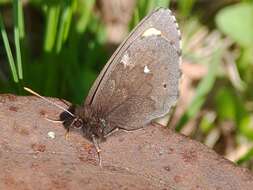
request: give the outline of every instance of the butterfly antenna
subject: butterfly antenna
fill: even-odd
[[[75,115],[63,107],[57,104],[42,96],[37,93],[29,88],[25,87],[24,86],[24,90],[25,90],[30,93],[40,98],[53,105],[63,110],[69,114],[73,117],[75,117]]]

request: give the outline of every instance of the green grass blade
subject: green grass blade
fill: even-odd
[[[23,9],[22,5],[22,1],[18,0],[17,2],[18,2],[17,6],[18,4],[18,26],[20,39],[23,39],[25,35],[24,22]]]
[[[155,9],[159,7],[169,7],[170,1],[171,0],[152,0],[148,1],[144,0],[138,0],[136,4],[137,6],[135,7],[133,16],[130,22],[129,27],[130,30],[136,26],[143,17],[144,17],[150,12]]]
[[[20,44],[20,40],[19,23],[20,19],[18,18],[20,14],[19,11],[20,13],[21,2],[18,0],[13,0],[13,6],[14,24],[14,37],[15,47],[16,55],[16,59],[18,74],[19,79],[23,79],[22,61],[21,56]]]
[[[62,45],[65,41],[67,38],[71,21],[72,15],[72,9],[71,4],[70,4],[65,7],[64,8],[62,12],[59,25],[59,29],[56,47],[56,52],[59,53],[61,51]]]
[[[60,11],[60,5],[52,5],[48,7],[47,14],[47,20],[45,36],[44,46],[44,50],[47,52],[52,52],[55,43],[56,37],[59,17]]]
[[[178,2],[179,6],[180,12],[183,16],[188,17],[186,16],[190,15],[190,11],[191,12],[193,7],[196,2],[196,0],[181,0]]]
[[[170,0],[155,0],[155,2],[154,0],[152,4],[150,4],[150,7],[151,5],[150,10],[160,7],[164,7],[167,8],[169,6],[170,2]]]
[[[63,12],[60,20],[58,33],[57,36],[56,52],[57,53],[59,53],[61,50],[63,42],[63,37],[65,24],[66,18],[66,10],[63,10]]]
[[[92,9],[95,3],[95,0],[86,0],[79,3],[82,5],[79,5],[83,8],[80,8],[81,12],[80,11],[81,15],[79,19],[76,25],[76,29],[78,33],[84,33],[84,32],[86,29],[90,20],[90,18],[92,14]]]
[[[71,7],[69,7],[65,12],[65,20],[64,25],[63,38],[64,43],[68,37],[69,32],[72,19],[73,11]]]
[[[1,13],[0,15],[0,25],[1,33],[3,40],[5,48],[7,55],[8,60],[10,67],[14,82],[17,83],[19,82],[17,73],[13,57],[9,43],[8,38],[4,25]]]

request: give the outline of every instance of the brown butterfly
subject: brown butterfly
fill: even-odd
[[[141,21],[130,34],[127,38],[118,48],[107,63],[93,85],[83,105],[75,107],[73,113],[69,113],[72,117],[67,123],[68,129],[72,127],[81,128],[85,137],[92,141],[96,147],[101,165],[100,150],[98,143],[104,141],[110,134],[119,129],[127,130],[127,131],[139,129],[150,123],[153,119],[161,117],[168,113],[175,104],[178,98],[179,94],[178,86],[181,73],[179,65],[181,57],[181,50],[180,43],[181,37],[176,20],[169,9],[160,8],[152,12]]]

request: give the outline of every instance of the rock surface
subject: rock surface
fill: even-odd
[[[185,137],[157,124],[153,124],[137,131],[131,132],[126,132],[122,131],[108,138],[107,141],[101,144],[102,152],[102,169],[98,165],[98,161],[96,152],[94,147],[90,142],[83,138],[79,131],[72,131],[67,141],[64,136],[66,131],[62,124],[50,122],[44,118],[58,119],[61,112],[58,108],[52,106],[40,99],[33,97],[19,97],[12,95],[0,95],[0,165],[1,169],[0,176],[0,189],[26,190],[39,189],[64,189],[68,190],[91,189],[164,189],[174,189],[186,190],[193,189],[203,189],[250,190],[253,186],[253,176],[251,172],[246,169],[237,166],[218,155],[212,150],[198,142]],[[67,108],[63,102],[57,99],[50,99],[53,101]]]

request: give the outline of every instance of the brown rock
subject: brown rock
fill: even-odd
[[[69,189],[149,189],[214,189],[239,190],[237,189],[250,190],[253,186],[253,175],[247,169],[241,168],[218,155],[212,150],[203,145],[198,142],[176,133],[164,127],[155,124],[134,132],[127,133],[122,131],[108,138],[106,142],[101,144],[102,152],[102,169],[98,165],[98,161],[96,152],[94,147],[90,142],[83,138],[79,131],[71,132],[69,140],[64,139],[65,130],[62,125],[46,121],[45,116],[54,119],[58,119],[61,110],[50,105],[35,97],[16,97],[12,95],[1,95],[0,100],[0,166],[1,170],[0,175],[0,189],[16,189],[20,190],[39,189]],[[48,137],[48,132],[54,132],[55,138]],[[52,100],[64,106],[64,104],[56,99]],[[17,108],[14,112],[10,107]]]

